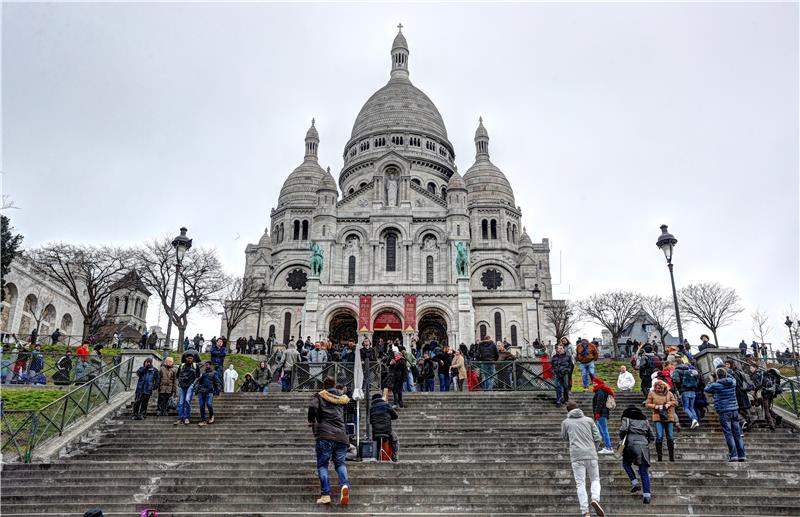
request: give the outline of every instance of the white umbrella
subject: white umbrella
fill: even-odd
[[[354,365],[353,370],[353,399],[358,401],[364,399],[364,394],[362,388],[364,378],[360,353],[361,347],[361,343],[357,341],[355,349]]]

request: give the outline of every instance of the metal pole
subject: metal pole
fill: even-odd
[[[798,364],[800,361],[798,361],[797,353],[796,340],[795,342],[792,326],[789,326],[790,337],[792,348],[793,353],[792,360],[795,372],[795,377],[794,382],[800,382],[800,371],[798,367]]]
[[[259,298],[259,311],[257,324],[256,337],[257,340],[260,336],[260,330],[262,318],[263,304],[263,299],[260,295]]]
[[[367,416],[366,421],[366,435],[369,440],[372,440],[370,420],[369,418],[371,402],[370,387],[370,366],[368,355],[365,358],[366,380],[366,387],[365,394],[366,406],[365,411]]]
[[[680,317],[676,290],[674,277],[673,270],[673,265],[670,259],[668,263],[668,267],[670,274],[672,290],[674,306],[676,321],[679,337],[679,343],[682,345],[684,341],[681,322]]]
[[[174,281],[173,290],[171,299],[170,312],[168,319],[165,342],[165,346],[164,359],[167,357],[171,348],[170,338],[171,334],[172,323],[175,307],[176,295],[179,272],[180,267],[180,263],[176,261],[176,273]]]
[[[536,306],[537,320],[536,319],[537,325],[537,339],[541,345],[540,328],[540,323],[539,304],[539,300],[537,299],[534,301],[536,302]]]

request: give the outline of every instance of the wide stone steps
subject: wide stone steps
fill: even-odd
[[[100,432],[93,432],[67,456],[48,465],[5,465],[0,483],[3,516],[81,515],[88,507],[102,507],[107,516],[134,515],[146,507],[157,507],[161,516],[246,515],[317,515],[321,513],[357,515],[578,515],[578,510],[567,445],[560,437],[560,425],[566,413],[542,393],[470,393],[405,394],[407,404],[395,426],[401,442],[399,463],[348,462],[352,486],[350,507],[322,509],[313,504],[319,490],[314,463],[313,440],[304,418],[310,393],[225,394],[214,401],[217,420],[212,426],[172,426],[174,418],[127,419],[125,414],[109,419]],[[616,457],[600,456],[604,506],[608,515],[798,515],[800,477],[797,435],[783,429],[774,433],[757,430],[746,435],[749,462],[727,464],[724,440],[713,412],[701,428],[676,433],[677,462],[654,463],[652,467],[654,504],[644,507],[639,496],[628,493],[629,483]],[[623,407],[642,404],[640,394],[622,394],[609,424],[614,443]],[[589,413],[591,393],[576,393],[572,395]],[[330,470],[334,494],[338,488],[334,471]],[[193,409],[195,422],[199,415],[195,402]]]

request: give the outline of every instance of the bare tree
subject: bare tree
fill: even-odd
[[[574,302],[563,300],[549,300],[544,303],[542,307],[545,322],[553,333],[555,338],[555,343],[558,344],[562,337],[569,337],[570,334],[577,331],[580,324],[580,310],[575,306]]]
[[[254,280],[250,278],[238,277],[226,277],[219,301],[222,307],[222,313],[226,330],[226,340],[230,340],[230,336],[233,330],[237,326],[249,316],[253,314],[257,314],[259,309],[259,284]]]
[[[686,320],[699,323],[709,329],[714,337],[714,343],[718,346],[717,330],[734,322],[737,315],[745,310],[740,304],[740,299],[734,289],[725,287],[718,283],[699,283],[686,286],[678,291],[679,306],[682,312],[686,314]]]
[[[55,299],[55,298],[48,288],[40,284],[34,287],[31,294],[33,294],[36,298],[35,304],[29,308],[29,313],[31,314],[34,324],[34,328],[38,334],[40,331],[42,321],[48,316],[51,311],[55,317],[54,308],[51,306]]]
[[[171,306],[171,301],[176,271],[174,250],[169,237],[163,237],[146,243],[136,254],[137,269],[144,284],[155,292],[166,315],[178,329],[178,350],[183,352],[183,340],[188,323],[188,315],[194,309],[208,310],[212,308],[224,286],[224,274],[215,250],[192,248],[184,256],[179,272],[174,311]]]
[[[757,308],[751,315],[752,323],[752,329],[753,333],[761,347],[766,347],[766,338],[772,330],[772,329],[768,321],[768,317],[766,313]]]
[[[642,309],[646,311],[652,318],[654,327],[659,334],[662,344],[666,345],[666,335],[677,329],[677,326],[673,302],[663,297],[656,295],[643,297],[642,302]]]
[[[618,358],[618,343],[620,335],[634,320],[641,309],[642,303],[642,295],[638,293],[629,291],[613,291],[594,295],[577,303],[582,315],[586,318],[594,321],[606,329],[612,336],[613,357]]]
[[[130,252],[126,249],[106,246],[76,245],[61,243],[51,243],[30,252],[31,264],[36,271],[49,277],[52,281],[65,288],[79,309],[83,318],[82,331],[82,340],[87,339],[92,323],[101,320],[110,295],[116,290],[125,287],[123,278],[130,268]]]

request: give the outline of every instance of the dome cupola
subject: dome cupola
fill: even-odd
[[[283,185],[278,200],[278,207],[289,206],[315,206],[317,201],[316,190],[324,179],[325,172],[318,163],[317,158],[319,136],[313,118],[311,126],[307,132],[305,139],[305,154],[303,163],[290,173]]]
[[[489,137],[481,117],[475,135],[476,161],[467,171],[463,177],[467,187],[469,204],[493,205],[502,204],[515,207],[514,195],[510,184],[502,171],[489,160]]]

